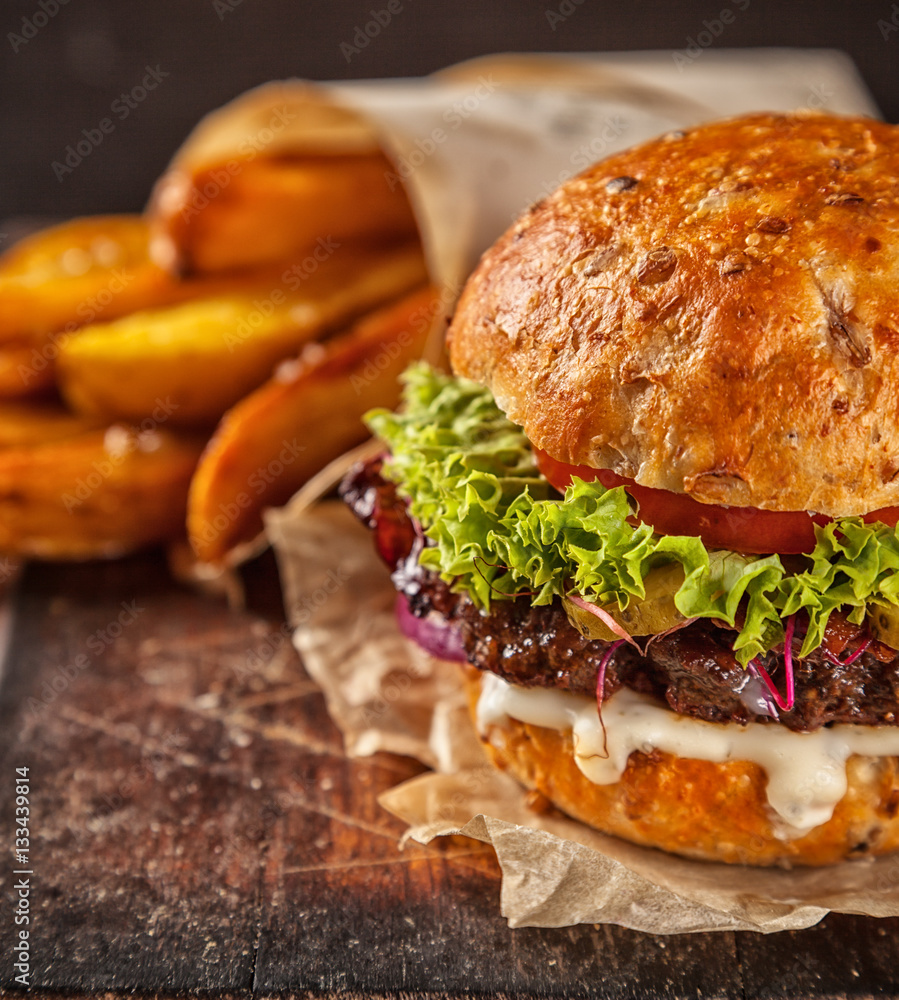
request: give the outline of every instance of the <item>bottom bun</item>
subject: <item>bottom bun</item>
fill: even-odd
[[[502,724],[491,724],[479,735],[494,765],[513,774],[527,788],[537,790],[563,812],[601,831],[643,845],[696,859],[761,866],[828,865],[847,859],[885,854],[899,847],[899,758],[852,756],[847,763],[848,791],[836,806],[831,820],[794,839],[787,838],[766,800],[766,772],[756,763],[737,761],[719,763],[678,757],[662,751],[633,752],[619,781],[606,785],[594,784],[579,770],[574,757],[571,734],[508,719]],[[482,675],[472,668],[465,670],[471,713],[475,719]]]

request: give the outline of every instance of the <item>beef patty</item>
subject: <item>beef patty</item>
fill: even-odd
[[[570,623],[559,599],[546,606],[533,607],[526,597],[493,600],[489,613],[482,613],[465,594],[456,593],[436,573],[419,565],[418,555],[427,541],[393,484],[381,475],[382,459],[376,459],[351,470],[341,487],[341,495],[362,522],[374,530],[379,551],[392,572],[393,580],[416,616],[439,615],[458,628],[470,663],[524,687],[549,687],[595,696],[600,665],[612,644],[583,637]],[[732,647],[734,631],[712,620],[702,619],[649,643],[644,656],[627,644],[618,645],[606,664],[603,695],[607,699],[623,686],[658,697],[678,713],[714,722],[772,722],[770,699],[761,698],[761,683],[737,662]],[[796,658],[800,642],[797,638],[794,653],[795,702],[791,712],[778,711],[779,722],[796,731],[810,731],[832,723],[896,725],[899,700],[899,653],[875,641],[850,663],[834,663],[828,657],[848,659],[871,636],[835,612],[829,621],[822,646],[801,660]],[[762,662],[774,682],[784,688],[783,650],[770,653]]]

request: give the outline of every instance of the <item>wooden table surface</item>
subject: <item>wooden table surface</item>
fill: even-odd
[[[399,849],[400,825],[376,805],[377,793],[420,769],[413,762],[386,756],[351,761],[285,634],[274,562],[267,556],[245,570],[251,606],[243,613],[173,583],[161,553],[106,564],[29,566],[13,596],[13,636],[0,698],[0,875],[0,994],[16,991],[12,966],[15,767],[29,767],[32,841],[31,941],[32,987],[40,996],[203,996],[224,997],[374,995],[677,997],[817,997],[895,995],[899,986],[899,921],[832,915],[812,930],[765,936],[749,933],[656,937],[610,926],[509,930],[498,911],[498,865],[487,847],[461,839]]]

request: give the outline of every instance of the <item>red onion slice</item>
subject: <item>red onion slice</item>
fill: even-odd
[[[795,689],[792,646],[796,616],[792,615],[787,620],[785,631],[784,656],[784,667],[786,679],[786,696],[782,696],[758,658],[753,658],[748,665],[763,682],[774,703],[782,710],[788,712],[792,710],[795,700]]]
[[[435,611],[423,618],[416,617],[409,608],[408,602],[404,595],[398,593],[395,606],[395,611],[399,627],[405,636],[436,657],[457,662],[466,662],[468,658],[465,652],[459,631],[453,624],[440,617]]]

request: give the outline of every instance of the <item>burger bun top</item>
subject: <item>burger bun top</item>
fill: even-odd
[[[810,510],[833,516],[856,515],[899,503],[899,128],[866,118],[759,113],[674,132],[601,161],[529,210],[483,257],[461,296],[449,333],[453,370],[489,386],[499,404],[536,445],[561,462],[611,469],[644,485],[688,494],[701,502],[781,510]]]

